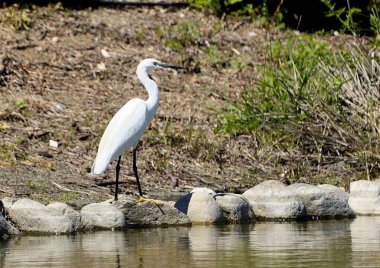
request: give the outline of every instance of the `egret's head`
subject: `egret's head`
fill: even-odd
[[[137,69],[136,71],[138,75],[141,72],[145,72],[149,75],[151,71],[158,68],[166,68],[179,69],[183,69],[185,68],[180,66],[164,63],[154,59],[149,58],[141,61],[137,67]]]

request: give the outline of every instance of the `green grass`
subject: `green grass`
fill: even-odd
[[[239,99],[231,99],[228,106],[219,114],[219,123],[215,131],[237,136],[243,134],[253,136],[262,147],[271,147],[275,151],[281,151],[288,155],[297,154],[304,158],[318,172],[325,163],[343,163],[347,168],[357,170],[363,178],[373,178],[380,170],[379,164],[380,134],[380,79],[379,75],[380,71],[379,59],[372,53],[367,53],[359,46],[338,50],[333,49],[325,42],[308,35],[292,36],[285,45],[275,42],[268,46],[266,63],[257,68],[259,75],[252,85],[246,88]],[[301,177],[308,173],[306,168],[297,173],[296,177]],[[297,165],[303,166],[302,160],[297,161]]]
[[[285,47],[280,41],[274,43],[268,48],[267,55],[267,59],[268,63],[258,67],[260,77],[251,88],[249,88],[242,94],[242,98],[236,102],[231,103],[225,112],[221,115],[220,119],[222,123],[217,130],[223,130],[232,134],[241,134],[259,130],[263,132],[270,131],[274,127],[286,124],[288,121],[301,122],[310,117],[308,106],[318,100],[330,103],[337,100],[336,92],[331,91],[325,79],[318,72],[318,66],[321,60],[331,58],[332,52],[327,48],[327,44],[307,36],[290,39]],[[270,125],[271,129],[266,128]]]

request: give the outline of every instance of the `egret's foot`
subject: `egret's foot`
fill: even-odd
[[[159,205],[157,201],[155,199],[147,198],[143,197],[145,196],[139,196],[139,198],[135,200],[135,203],[150,202],[152,202],[156,204],[157,205]]]

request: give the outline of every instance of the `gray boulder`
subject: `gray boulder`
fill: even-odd
[[[350,194],[349,198],[348,203],[354,212],[358,215],[380,215],[380,180],[370,181],[364,180],[355,181],[350,183]]]
[[[339,188],[335,186],[326,184],[317,186],[303,183],[296,183],[286,187],[296,193],[301,199],[306,207],[307,214],[309,218],[335,218],[352,217],[355,215],[353,211],[348,204],[349,194],[345,192]]]
[[[207,193],[213,196],[217,193],[213,190],[205,187],[198,187],[193,189],[192,189],[191,193]]]
[[[14,227],[11,223],[4,218],[2,214],[0,214],[0,239],[4,237],[13,235],[17,235],[20,233],[18,229]]]
[[[198,191],[190,193],[181,198],[175,203],[174,207],[183,213],[187,215],[192,223],[209,223],[224,222],[225,220],[221,209],[218,204],[215,200],[212,192],[208,191]]]
[[[50,233],[58,234],[59,233],[71,233],[76,231],[81,228],[81,222],[79,213],[74,210],[64,203],[54,203],[46,206],[36,201],[25,198],[18,200],[11,205],[8,210],[9,215],[12,220],[21,231],[31,232]]]
[[[186,215],[174,208],[170,201],[168,202],[156,200],[156,203],[151,201],[139,202],[134,202],[136,200],[126,199],[124,200],[118,200],[115,204],[122,212],[126,220],[127,225],[154,226],[181,225],[186,225],[190,224],[190,220]]]
[[[249,202],[246,198],[240,195],[228,193],[226,194],[216,194],[214,197],[216,201],[221,209],[226,220],[231,223],[244,222],[248,222],[254,219],[254,214],[251,206]]]
[[[3,203],[3,207],[4,205],[5,210],[7,210],[11,207],[13,203],[17,201],[19,199],[12,197],[6,197],[1,200]]]
[[[261,183],[243,193],[243,196],[250,202],[256,217],[275,219],[300,219],[307,218],[306,209],[302,201],[292,190],[288,189],[285,185],[278,181],[273,180],[269,180]]]
[[[92,203],[87,205],[83,207],[80,214],[82,219],[83,227],[87,229],[110,229],[121,228],[125,227],[126,223],[125,218],[122,211],[112,204],[108,202],[104,202],[100,203]]]

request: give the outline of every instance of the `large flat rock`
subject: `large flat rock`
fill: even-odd
[[[307,218],[306,207],[298,195],[279,181],[272,180],[268,180],[257,185],[243,193],[243,195],[250,203],[256,216],[260,218],[275,219],[302,219]]]
[[[25,198],[13,202],[8,209],[9,216],[12,220],[21,231],[45,233],[52,233],[56,234],[63,233],[71,233],[75,232],[82,227],[79,213],[64,203],[54,203],[46,206],[36,201]]]
[[[101,203],[92,203],[87,205],[83,207],[80,214],[82,219],[83,227],[87,229],[114,229],[125,228],[126,224],[125,218],[123,212],[114,205],[108,202],[103,202]]]
[[[349,194],[345,192],[339,188],[335,186],[326,184],[317,186],[303,183],[294,183],[296,184],[289,185],[288,188],[296,193],[301,199],[306,207],[307,215],[310,218],[337,218],[354,217],[355,213],[348,204]]]
[[[355,181],[350,183],[350,194],[348,202],[353,211],[358,215],[380,215],[380,180],[371,181],[363,180]]]
[[[159,201],[155,202],[151,201],[141,202],[137,202],[134,200],[126,199],[115,202],[116,207],[121,210],[126,220],[126,225],[153,226],[183,225],[190,225],[190,220],[185,214],[174,208],[171,202]]]
[[[214,197],[217,203],[221,209],[223,213],[225,220],[230,223],[236,223],[249,222],[254,220],[254,213],[251,205],[247,199],[241,195],[229,193],[223,194],[216,194]]]

